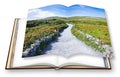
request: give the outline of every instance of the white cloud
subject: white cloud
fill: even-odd
[[[28,20],[33,20],[40,19],[53,16],[57,16],[56,15],[50,12],[41,10],[42,9],[31,9],[33,10],[29,10],[28,13]]]
[[[80,7],[84,8],[86,6],[84,5],[80,5]]]

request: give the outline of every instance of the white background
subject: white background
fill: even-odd
[[[0,77],[31,77],[35,76],[48,77],[81,77],[79,76],[84,77],[118,77],[120,74],[120,38],[120,4],[119,0],[0,0]],[[72,4],[81,4],[98,7],[103,8],[106,10],[108,19],[109,28],[111,36],[111,39],[114,51],[114,59],[112,59],[112,70],[57,70],[59,71],[53,70],[5,70],[5,66],[8,53],[9,45],[12,31],[14,18],[25,18],[27,13],[27,9],[30,8],[35,8],[37,7],[46,5],[51,4],[60,4],[60,3],[68,6]]]

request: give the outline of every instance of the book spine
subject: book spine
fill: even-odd
[[[13,64],[11,63],[13,63],[13,59],[15,47],[17,35],[18,24],[18,20],[20,19],[16,18],[14,21],[13,30],[11,38],[9,51],[6,64],[6,69],[7,69],[11,68]]]

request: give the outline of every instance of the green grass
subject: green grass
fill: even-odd
[[[82,34],[78,31],[76,29],[74,25],[73,28],[71,30],[72,34],[76,36],[76,38],[77,38],[82,41],[87,45],[90,46],[96,50],[100,51],[101,52],[105,51],[104,50],[101,46],[100,44],[96,44],[94,41],[88,40],[86,36]]]
[[[40,39],[44,37],[48,36],[53,33],[55,34],[55,37],[57,37],[60,32],[61,31],[67,27],[66,23],[62,20],[58,19],[51,19],[47,20],[49,19],[45,20],[47,19],[44,19],[40,20],[36,20],[28,21],[27,24],[25,35],[24,46],[23,50],[25,50],[25,49],[30,47],[30,43],[31,44],[35,42],[35,40]]]
[[[103,24],[98,24],[100,25],[96,24],[92,24],[94,25],[87,23],[83,23],[79,22],[75,24],[75,28],[78,30],[83,31],[83,32],[88,34],[94,37],[99,39],[104,43],[110,45],[111,45],[109,33],[108,28],[108,26]],[[89,21],[88,20],[88,22],[89,22]],[[99,22],[99,21],[98,20],[98,22]]]
[[[82,34],[81,35],[79,31],[81,31],[86,34],[88,34],[92,36],[97,39],[100,39],[101,41],[101,43],[106,44],[111,46],[110,38],[107,24],[106,20],[102,18],[88,18],[87,16],[87,20],[86,18],[79,19],[77,20],[76,21],[74,17],[74,24],[76,25],[73,26],[71,31],[73,35],[74,35],[80,40],[84,41],[86,45],[87,44],[89,46],[90,46],[96,50],[100,51],[101,52],[105,51],[104,50],[101,46],[101,44],[96,44],[95,41],[88,40],[86,36]],[[72,20],[71,22],[73,23]]]

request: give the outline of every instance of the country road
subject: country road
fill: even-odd
[[[73,25],[72,24],[68,24],[68,28],[67,28],[62,32],[60,34],[60,38],[59,36],[57,40],[53,42],[45,48],[44,52],[46,53],[44,54],[53,54],[60,55],[65,57],[69,57],[74,55],[77,54],[89,54],[94,56],[103,57],[103,56],[100,52],[96,51],[90,47],[85,44],[83,44],[85,43],[79,40],[71,33],[71,29]]]

